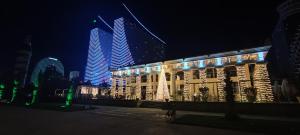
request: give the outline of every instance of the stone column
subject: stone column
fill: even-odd
[[[184,71],[184,89],[183,94],[184,98],[186,101],[190,101],[191,100],[190,95],[190,83],[189,85],[190,79],[190,71]]]
[[[176,99],[177,94],[176,91],[176,72],[172,70],[170,74],[170,89],[172,97],[172,100],[175,101]]]
[[[147,80],[146,95],[146,100],[154,100],[156,99],[152,99],[152,94],[153,92],[152,87],[151,76],[149,73],[147,76]]]
[[[225,102],[225,98],[224,91],[225,83],[224,81],[225,77],[224,72],[224,68],[222,67],[218,67],[220,68],[216,68],[217,72],[217,77],[218,83],[217,87],[218,91],[218,98],[220,102]]]
[[[250,87],[249,82],[246,81],[248,81],[247,78],[246,74],[245,65],[238,65],[237,67],[236,65],[237,73],[237,77],[239,84],[240,96],[239,94],[241,101],[242,102],[246,102],[248,101],[246,97],[246,95],[244,91],[245,88]]]
[[[253,76],[254,81],[254,85],[257,89],[257,101],[260,102],[272,102],[274,99],[273,95],[270,81],[266,65],[265,63],[257,63],[259,64],[255,64],[254,77]]]
[[[200,79],[199,77],[200,81],[200,88],[205,87],[207,87],[206,84],[207,86],[206,82],[207,84],[206,70],[205,68],[201,68],[203,69],[199,69],[199,75]],[[199,91],[200,98],[201,97],[203,96],[201,92],[198,90],[196,91]]]
[[[141,75],[140,75],[136,77],[136,94],[137,98],[141,99]]]

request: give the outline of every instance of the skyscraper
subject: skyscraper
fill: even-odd
[[[85,82],[90,81],[94,85],[98,85],[103,82],[109,82],[110,77],[109,66],[110,66],[111,48],[112,37],[110,33],[104,31],[98,28],[95,28],[91,30],[90,35],[90,39],[89,46],[87,63],[85,73],[84,80]]]
[[[116,68],[124,66],[126,66],[134,64],[134,63],[129,47],[127,40],[127,36],[125,32],[124,19],[123,17],[120,18],[115,20],[114,23],[113,35],[112,52],[112,59],[111,66],[112,68]],[[137,52],[132,52],[135,53]]]
[[[164,59],[164,53],[165,55],[164,48],[165,44],[156,38],[152,35],[148,33],[142,25],[135,23],[134,23],[128,19],[127,20],[123,17],[119,18],[114,21],[114,25],[112,57],[112,63],[111,67],[114,68],[122,67],[134,64],[142,64],[160,61]]]
[[[275,61],[274,65],[276,65],[275,71],[272,71],[277,75],[274,75],[280,78],[285,78],[294,79],[298,77],[300,77],[300,18],[299,20],[300,14],[300,1],[296,0],[286,0],[285,2],[278,6],[277,10],[279,14],[279,18],[276,26],[273,32],[272,38],[273,50],[275,54],[276,55],[272,55],[275,57]]]

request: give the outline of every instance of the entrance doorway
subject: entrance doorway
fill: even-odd
[[[146,86],[142,86],[141,89],[141,100],[146,100]]]

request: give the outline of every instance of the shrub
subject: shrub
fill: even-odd
[[[203,88],[199,88],[199,92],[201,93],[201,101],[206,102],[207,102],[208,98],[208,94],[209,88],[207,87],[201,87]]]
[[[251,87],[247,87],[249,88],[245,88],[244,91],[246,95],[247,100],[252,103],[256,101],[257,89],[258,88]]]

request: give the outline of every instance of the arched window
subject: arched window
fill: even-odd
[[[230,76],[231,77],[236,77],[237,75],[237,70],[235,66],[229,66],[224,68],[224,72],[225,74]]]
[[[193,70],[193,79],[199,79],[200,78],[199,74],[199,70]]]
[[[159,78],[158,74],[156,74],[156,82],[158,82],[158,78]]]
[[[166,81],[170,81],[171,74],[169,73],[165,73]]]
[[[206,70],[206,74],[207,78],[217,78],[217,70],[214,68],[209,68],[207,69]]]
[[[184,80],[184,72],[182,71],[180,71],[176,73],[176,78],[180,80]]]
[[[145,83],[146,81],[147,83],[147,75],[142,75],[141,78],[141,82]]]

